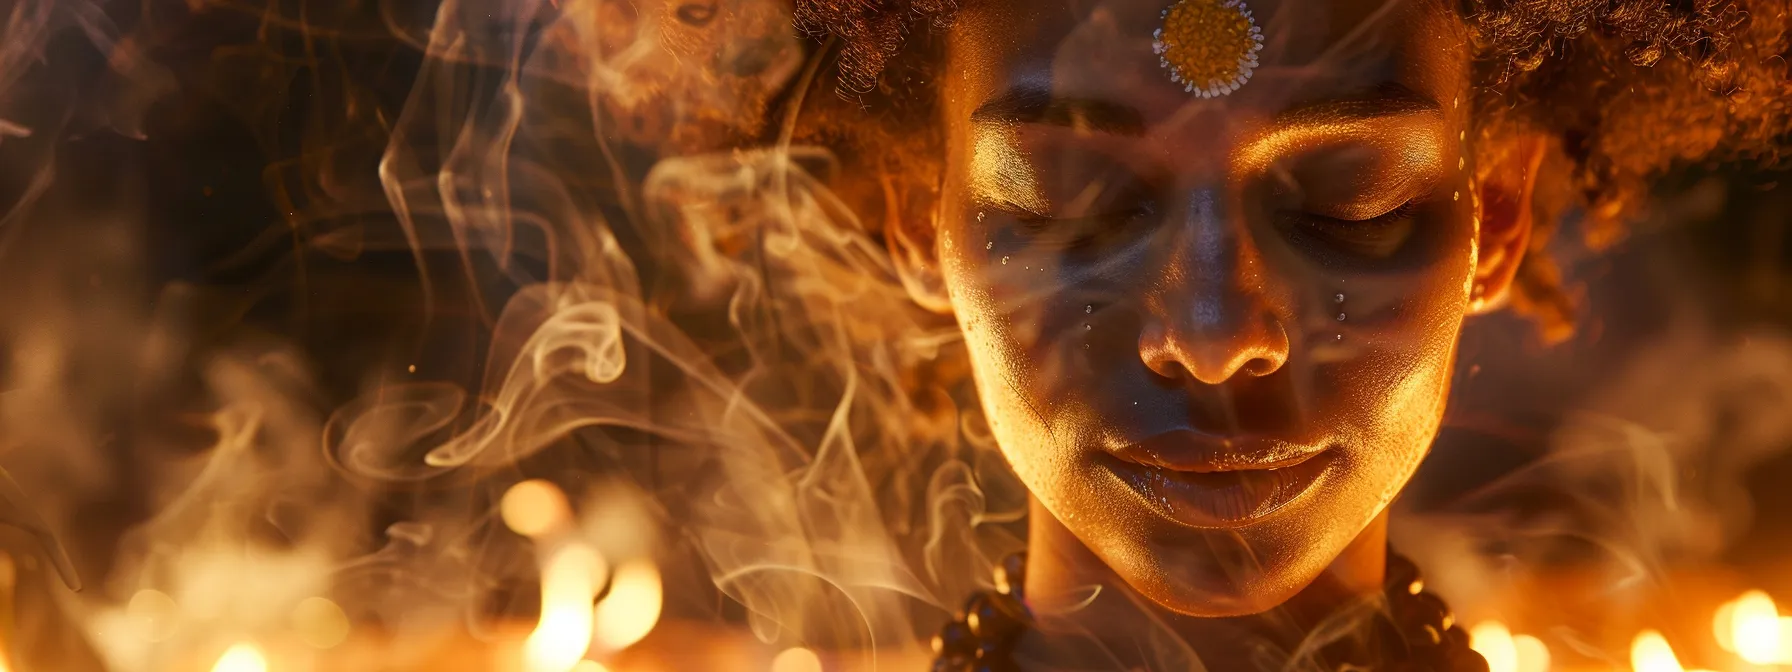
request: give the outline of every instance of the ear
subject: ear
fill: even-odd
[[[938,254],[940,209],[939,190],[915,189],[905,195],[886,174],[882,180],[886,206],[884,228],[886,245],[901,283],[911,298],[925,309],[941,314],[951,314],[952,308]]]
[[[1533,200],[1536,180],[1545,151],[1545,142],[1541,136],[1529,136],[1520,139],[1506,151],[1498,153],[1493,164],[1478,171],[1476,208],[1478,253],[1472,281],[1470,310],[1472,314],[1484,314],[1502,307],[1510,297],[1516,275],[1530,244],[1533,227]]]

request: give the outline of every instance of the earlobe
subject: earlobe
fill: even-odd
[[[904,208],[916,199],[902,199],[887,174],[883,181],[886,207],[884,227],[886,244],[899,279],[911,299],[927,310],[941,314],[951,314],[952,308],[938,254],[939,202],[937,197],[925,199],[925,206]]]
[[[1496,159],[1494,164],[1479,172],[1475,209],[1478,253],[1470,290],[1470,311],[1474,314],[1482,314],[1501,308],[1509,299],[1515,278],[1531,241],[1535,185],[1545,148],[1544,138],[1526,137]]]

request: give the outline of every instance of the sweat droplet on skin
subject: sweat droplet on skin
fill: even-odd
[[[1344,294],[1340,293],[1335,295],[1334,299],[1336,303],[1341,304],[1345,302],[1346,298]]]
[[[1088,323],[1086,323],[1083,325],[1086,331],[1092,330],[1092,325]]]
[[[1008,256],[1004,256],[1001,260],[1002,265],[1007,265],[1009,262],[1009,258]]]
[[[1341,312],[1337,315],[1336,319],[1341,322],[1345,321],[1347,318],[1346,314]]]
[[[993,242],[986,242],[985,250],[992,250],[993,248]]]
[[[1085,314],[1092,314],[1093,310],[1093,305],[1085,305]]]

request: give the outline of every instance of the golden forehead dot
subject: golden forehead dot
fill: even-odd
[[[1186,91],[1208,98],[1229,94],[1246,82],[1258,64],[1257,55],[1262,46],[1262,36],[1247,6],[1240,0],[1180,0],[1163,12],[1163,26],[1155,32],[1153,48],[1174,82],[1184,85]]]

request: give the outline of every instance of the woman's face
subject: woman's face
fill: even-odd
[[[1193,615],[1251,614],[1278,605],[1311,582],[1383,510],[1416,468],[1440,422],[1461,320],[1476,300],[1478,214],[1465,147],[1467,48],[1459,22],[1439,5],[1405,0],[1247,0],[1265,40],[1254,76],[1233,94],[1203,100],[1172,81],[1153,50],[1152,37],[1170,0],[1002,1],[969,3],[950,33],[945,81],[948,164],[935,246],[947,295],[965,333],[990,422],[1008,459],[1041,504],[1131,586],[1166,608]]]

